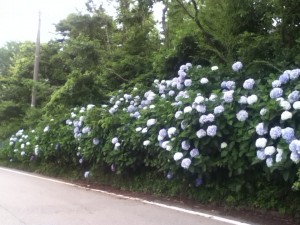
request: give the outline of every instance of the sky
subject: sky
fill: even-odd
[[[84,12],[86,8],[85,5],[86,0],[0,0],[0,47],[9,41],[18,41],[22,42],[27,40],[32,41],[36,40],[38,25],[38,15],[41,10],[41,42],[47,42],[55,37],[55,28],[54,24],[67,17],[71,13],[75,13],[78,11]],[[104,1],[104,6],[107,10],[108,14],[113,15],[113,5],[108,5],[107,1]],[[94,1],[97,5],[103,1],[95,0]]]

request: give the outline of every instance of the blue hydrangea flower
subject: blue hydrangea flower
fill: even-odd
[[[300,76],[300,69],[295,69],[290,71],[289,72],[289,76],[291,80],[295,80],[299,78],[298,77]]]
[[[257,150],[257,158],[261,160],[265,160],[266,156],[264,153],[265,152],[261,150]]]
[[[232,66],[233,71],[237,72],[238,71],[242,69],[243,68],[243,64],[239,61],[235,62]]]
[[[250,78],[250,79],[245,80],[243,84],[243,88],[247,90],[249,90],[253,89],[253,87],[255,83],[254,79]]]
[[[217,126],[215,125],[210,125],[209,127],[208,125],[207,132],[206,130],[207,135],[212,137],[216,135],[217,131]]]
[[[281,86],[281,82],[278,80],[274,80],[272,83],[272,87],[275,88],[280,87]]]
[[[223,93],[223,98],[226,103],[231,103],[233,100],[233,95],[234,91],[232,90],[228,91],[227,91]]]
[[[263,135],[267,134],[268,132],[264,124],[265,123],[259,123],[256,127],[256,132],[257,134],[262,136]]]
[[[168,172],[166,178],[167,176],[167,179],[171,180],[173,177],[173,173],[174,172],[170,171]]]
[[[299,100],[299,91],[294,91],[288,95],[288,99],[290,103],[293,103]]]
[[[189,141],[185,140],[186,141],[182,141],[181,146],[183,150],[187,150],[186,151],[190,149],[190,145]]]
[[[192,149],[190,152],[190,156],[193,158],[199,155],[199,150],[196,148]]]
[[[266,159],[266,163],[268,167],[271,167],[273,164],[273,158],[269,157]]]
[[[283,84],[285,84],[289,82],[289,74],[287,73],[283,73],[283,74],[279,76],[279,81]]]
[[[236,115],[237,119],[242,122],[246,120],[248,117],[248,112],[245,110],[240,110]]]
[[[203,184],[203,180],[201,178],[197,178],[195,181],[195,186],[198,187],[202,185]]]
[[[220,105],[214,108],[214,114],[217,114],[215,115],[220,114],[224,112],[224,107],[221,105]]]
[[[275,140],[279,138],[281,135],[281,127],[277,126],[276,126],[270,129],[270,137]]]
[[[287,143],[291,143],[295,138],[295,133],[293,128],[289,127],[285,128],[281,130],[282,137]]]
[[[273,88],[270,93],[270,97],[273,99],[275,99],[281,97],[283,94],[283,90],[280,88]]]

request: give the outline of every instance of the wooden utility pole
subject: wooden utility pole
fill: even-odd
[[[35,56],[34,67],[33,80],[32,95],[31,103],[31,107],[36,107],[36,98],[37,92],[35,86],[34,86],[36,81],[38,80],[39,67],[40,59],[40,37],[41,19],[41,12],[39,12],[38,25],[37,40],[36,38]]]

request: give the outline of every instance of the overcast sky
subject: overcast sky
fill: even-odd
[[[68,14],[79,11],[85,11],[85,4],[86,0],[0,0],[0,46],[2,46],[9,41],[27,41],[25,40],[35,41],[37,33],[38,21],[38,12],[41,11],[41,17],[42,21],[41,28],[41,41],[46,42],[53,38],[55,30],[54,24],[67,17]],[[101,3],[101,0],[94,0],[95,4]],[[111,12],[113,8],[111,5],[110,7],[105,7]],[[108,1],[102,1],[106,3]]]

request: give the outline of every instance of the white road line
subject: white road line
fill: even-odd
[[[0,170],[31,177],[52,182],[62,184],[79,188],[101,193],[112,196],[125,199],[142,202],[143,203],[153,205],[160,207],[169,209],[182,212],[207,218],[235,225],[250,225],[252,224],[240,222],[235,220],[229,219],[223,217],[211,215],[212,214],[203,213],[178,207],[164,204],[146,200],[139,198],[135,198],[106,191],[100,190],[98,189],[88,188],[78,185],[53,179],[35,175],[15,170],[8,169],[6,168],[0,167]]]

